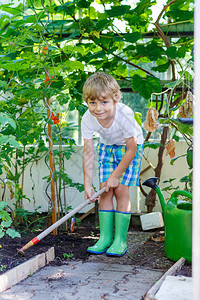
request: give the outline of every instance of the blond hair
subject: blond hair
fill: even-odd
[[[86,81],[83,87],[83,98],[85,102],[88,102],[88,100],[92,100],[101,98],[103,93],[112,97],[114,101],[119,102],[121,98],[121,94],[119,85],[114,77],[103,72],[97,72],[90,76]]]

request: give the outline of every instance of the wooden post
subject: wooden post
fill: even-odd
[[[49,150],[50,150],[49,154],[50,168],[52,172],[52,174],[50,171],[51,187],[51,199],[53,204],[52,217],[52,224],[54,224],[57,220],[56,215],[55,190],[55,180],[54,171],[53,154],[53,150],[52,133],[52,128],[51,124],[48,124],[48,134],[50,139],[49,140]],[[47,109],[47,116],[48,120],[50,116],[50,111],[49,106],[50,108],[50,102],[48,97],[46,97],[46,101],[48,106]],[[56,227],[53,231],[53,234],[54,236],[57,235],[57,229]]]

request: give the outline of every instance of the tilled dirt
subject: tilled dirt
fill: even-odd
[[[73,233],[69,233],[61,231],[56,236],[50,234],[36,244],[25,251],[23,255],[18,254],[17,249],[19,249],[39,234],[41,232],[30,232],[19,238],[2,237],[0,241],[0,274],[24,262],[38,254],[45,252],[51,247],[55,247],[55,261],[51,264],[63,264],[70,260],[78,260],[94,262],[112,263],[116,263],[128,265],[132,264],[138,266],[151,269],[157,269],[167,271],[175,262],[172,261],[165,256],[164,247],[164,231],[160,230],[144,232],[140,230],[136,230],[130,228],[127,236],[128,252],[122,257],[112,257],[104,255],[89,255],[86,251],[88,246],[92,246],[99,237],[99,230],[94,226],[86,222],[84,226],[76,227]],[[192,276],[192,269],[191,264],[185,264],[179,273],[180,274],[186,276]]]

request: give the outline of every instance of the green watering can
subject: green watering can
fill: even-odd
[[[182,200],[178,199],[178,196],[184,196],[192,200],[192,194],[184,190],[174,191],[166,204],[162,193],[158,185],[159,178],[153,177],[146,180],[143,184],[144,185],[154,189],[158,196],[161,204],[164,221],[165,227],[165,253],[167,257],[174,261],[176,261],[183,257],[189,262],[193,261],[192,260],[192,203]]]

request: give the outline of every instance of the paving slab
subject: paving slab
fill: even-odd
[[[191,300],[193,299],[192,292],[192,279],[191,277],[179,276],[167,276],[161,286],[158,292],[156,293],[155,298],[157,300]]]
[[[30,299],[37,300],[65,300],[72,299],[77,300],[100,299],[111,300],[113,299],[140,300],[155,282],[163,275],[163,271],[149,269],[145,269],[132,265],[109,264],[103,263],[97,263],[77,261],[72,261],[67,264],[59,266],[46,266],[41,269],[31,276],[10,288],[0,294],[0,300],[26,300]]]

